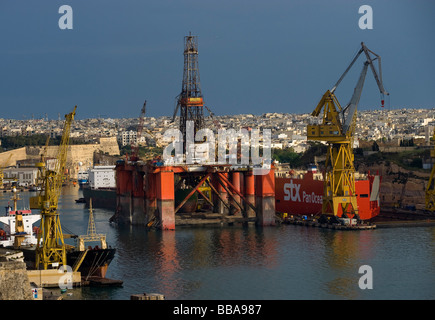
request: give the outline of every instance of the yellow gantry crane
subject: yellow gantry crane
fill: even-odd
[[[431,212],[435,211],[435,164],[432,168],[432,169],[428,183],[425,194],[425,206],[426,210],[433,211]],[[432,160],[433,159],[435,159],[435,147],[430,152]],[[435,130],[434,128],[433,140],[435,143]]]
[[[73,111],[65,116],[65,122],[61,142],[57,154],[57,158],[55,170],[47,170],[43,164],[39,164],[41,176],[43,182],[42,191],[39,195],[30,199],[30,207],[33,209],[40,209],[41,213],[40,231],[38,234],[38,241],[36,249],[36,254],[35,265],[38,269],[41,267],[46,268],[67,265],[66,256],[66,248],[63,235],[58,210],[58,202],[61,190],[62,181],[65,171],[71,124],[74,119],[75,113],[77,106],[75,106]]]
[[[384,89],[382,80],[381,61],[380,56],[369,50],[362,41],[361,48],[340,78],[331,90],[327,90],[311,115],[318,118],[323,109],[322,124],[307,126],[307,139],[311,140],[324,141],[328,143],[328,149],[325,164],[324,193],[323,197],[322,214],[339,218],[358,218],[358,211],[357,200],[355,190],[355,173],[353,147],[353,142],[357,110],[357,106],[359,102],[368,68],[370,66],[380,91],[382,95],[389,93]],[[334,93],[336,89],[362,52],[365,52],[366,60],[350,101],[345,108],[341,107]],[[374,60],[378,60],[379,75],[375,68],[374,64]]]

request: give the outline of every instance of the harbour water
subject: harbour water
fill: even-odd
[[[148,231],[138,226],[120,226],[108,223],[113,213],[109,210],[94,208],[94,217],[98,233],[106,233],[108,244],[118,249],[115,258],[109,267],[107,278],[124,280],[123,287],[103,288],[82,287],[71,290],[70,297],[77,299],[98,300],[129,300],[131,294],[150,293],[161,293],[169,300],[290,300],[313,299],[317,300],[382,299],[435,299],[435,227],[406,227],[356,231],[343,231],[288,225],[263,228],[249,227],[179,228],[175,231]],[[86,234],[89,213],[83,204],[74,202],[83,195],[78,187],[64,187],[59,204],[63,229],[79,234]],[[359,287],[359,279],[364,276],[358,269],[364,265],[370,266],[373,272],[373,288],[364,290]],[[22,192],[19,206],[28,205],[28,197],[36,193]],[[0,193],[0,202],[3,207],[10,201],[11,193]]]

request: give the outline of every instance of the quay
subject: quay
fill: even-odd
[[[348,224],[328,223],[324,223],[319,221],[315,219],[304,219],[292,217],[282,219],[284,224],[289,224],[310,227],[314,227],[326,229],[343,230],[369,230],[376,229],[376,224],[365,223],[361,224],[362,223],[356,224]]]

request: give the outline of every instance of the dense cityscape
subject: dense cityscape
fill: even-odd
[[[400,146],[402,142],[412,140],[420,144],[428,145],[433,134],[433,128],[435,124],[435,109],[397,109],[393,110],[377,110],[359,111],[356,123],[354,147],[358,147],[360,141],[377,141],[394,146]],[[309,114],[265,113],[261,115],[246,114],[206,117],[206,127],[216,132],[218,128],[233,129],[238,130],[242,128],[270,129],[272,133],[272,148],[281,149],[291,147],[298,153],[306,151],[308,147],[306,133],[306,125],[312,123],[319,123],[322,118],[314,118]],[[119,119],[105,118],[95,118],[91,119],[75,120],[71,130],[71,138],[80,138],[83,142],[91,143],[101,137],[116,137],[121,146],[131,144],[136,138],[136,130],[139,122],[139,118],[123,118]],[[0,119],[1,137],[22,135],[26,136],[38,134],[49,134],[53,137],[62,135],[63,120],[37,119],[18,120],[8,119]],[[173,123],[168,115],[163,117],[145,117],[143,124],[145,131],[138,144],[147,145],[163,144],[162,138],[166,129],[178,127],[178,118]]]

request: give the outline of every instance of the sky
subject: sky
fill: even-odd
[[[325,91],[332,87],[344,71],[363,42],[373,51],[381,56],[384,87],[391,95],[384,100],[387,109],[435,107],[435,58],[435,1],[421,0],[370,1],[366,0],[167,0],[48,0],[44,1],[24,0],[0,0],[0,118],[17,119],[43,118],[55,119],[71,111],[77,105],[77,119],[96,118],[124,118],[139,117],[143,101],[147,100],[147,116],[172,116],[175,106],[175,97],[180,93],[183,73],[183,55],[184,37],[190,32],[199,38],[199,72],[205,104],[217,115],[248,114],[260,115],[269,112],[302,114],[312,112]],[[379,110],[381,97],[371,71],[367,75],[358,110]],[[347,104],[352,94],[364,61],[362,54],[336,91],[341,106]],[[362,16],[358,11],[362,5],[370,5],[373,11],[373,29],[360,29],[359,21]],[[72,29],[60,29],[58,23],[64,14],[58,12],[61,5],[68,5],[73,9]]]

